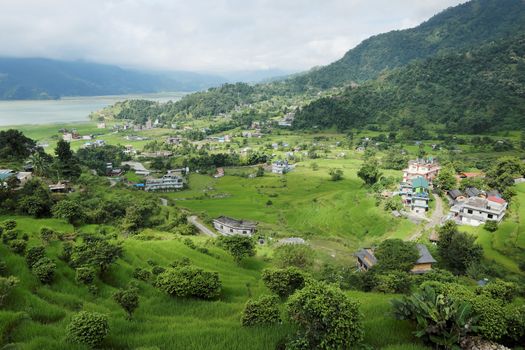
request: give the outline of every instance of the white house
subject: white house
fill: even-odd
[[[213,220],[214,227],[217,231],[223,235],[239,235],[252,236],[256,232],[256,228],[257,224],[256,222],[242,220],[238,220],[223,216],[221,216]]]
[[[172,174],[168,174],[159,179],[147,179],[143,189],[146,191],[166,191],[182,189],[184,186],[184,182],[182,177],[177,175]]]
[[[422,177],[429,182],[432,183],[433,179],[438,175],[440,169],[440,165],[432,158],[426,159],[410,160],[408,164],[408,168],[403,170],[403,181],[408,182],[413,179],[420,177]]]
[[[504,199],[490,195],[488,198],[472,197],[464,201],[455,203],[455,205],[451,207],[450,211],[455,220],[459,223],[474,226],[478,226],[485,223],[487,221],[493,221],[500,222],[504,217],[508,204]]]
[[[282,161],[281,160],[274,162],[272,165],[272,173],[279,174],[283,174],[287,173],[292,170],[294,166],[288,163],[288,161]]]

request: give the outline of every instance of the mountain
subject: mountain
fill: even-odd
[[[525,0],[474,0],[443,11],[415,28],[404,30],[399,30],[371,37],[349,51],[339,60],[333,63],[290,79],[289,83],[302,88],[312,87],[324,89],[336,86],[340,86],[353,82],[361,82],[376,78],[384,69],[391,69],[403,66],[416,59],[422,59],[449,52],[471,48],[495,40],[506,38],[520,32],[525,32]]]
[[[416,138],[430,128],[440,131],[452,132],[481,133],[488,131],[524,129],[525,125],[525,34],[511,39],[487,44],[477,49],[467,50],[461,53],[441,55],[412,63],[405,67],[382,73],[377,80],[368,82],[358,87],[347,88],[342,94],[317,100],[308,105],[295,115],[294,128],[328,128],[334,126],[340,129],[345,129],[374,124],[378,130],[401,130],[412,133],[411,137]]]
[[[86,96],[109,95],[136,93],[148,93],[164,91],[196,91],[223,83],[227,80],[218,76],[201,74],[190,72],[145,72],[123,69],[117,66],[83,62],[77,62],[63,61],[39,58],[0,58],[0,100],[13,99],[52,99],[64,96]]]

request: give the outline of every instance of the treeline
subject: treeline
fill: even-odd
[[[458,54],[450,54],[414,63],[406,67],[384,73],[379,79],[357,88],[349,88],[340,95],[319,99],[297,112],[293,127],[300,129],[337,127],[342,130],[354,127],[361,127],[372,124],[379,130],[412,130],[415,138],[429,126],[443,132],[481,133],[488,131],[521,129],[525,124],[525,63],[522,59],[525,55],[525,36],[521,35],[512,39],[489,44],[477,49]]]

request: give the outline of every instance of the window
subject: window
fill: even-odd
[[[474,212],[470,209],[467,210],[468,214],[472,214]]]
[[[230,233],[233,233],[233,229],[230,229]]]
[[[488,218],[491,219],[493,218],[493,215],[492,214],[488,214]]]
[[[243,231],[243,234],[247,234],[247,231]]]

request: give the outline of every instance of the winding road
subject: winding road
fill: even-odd
[[[419,239],[425,230],[428,230],[440,224],[443,217],[443,202],[441,198],[437,195],[434,196],[435,202],[435,207],[430,218],[430,220],[424,227],[417,230],[409,239],[411,241],[415,241]]]
[[[189,216],[188,219],[188,221],[196,227],[197,227],[198,230],[205,235],[213,237],[217,237],[217,234],[215,233],[199,221],[198,217],[196,216]]]

